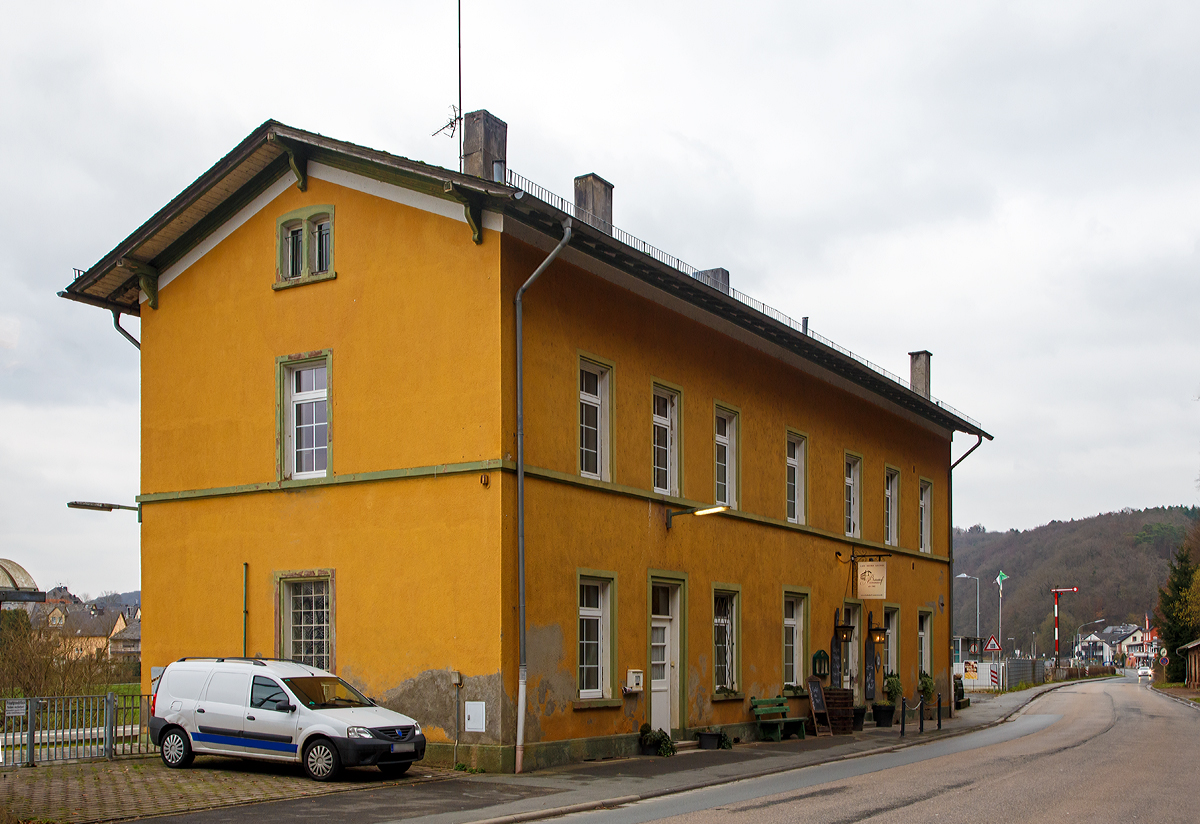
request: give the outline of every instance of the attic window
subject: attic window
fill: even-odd
[[[334,207],[330,205],[318,205],[292,211],[278,218],[276,228],[277,256],[277,267],[274,288],[278,289],[335,278],[334,261]]]

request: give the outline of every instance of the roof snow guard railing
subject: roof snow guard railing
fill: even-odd
[[[727,294],[747,306],[849,357],[882,376],[911,391],[911,384],[899,376],[819,334],[780,311],[732,287],[722,284],[678,258],[665,252],[618,228],[599,217],[577,207],[574,203],[507,168],[507,184],[538,199],[576,219],[601,229],[622,243],[690,277]],[[980,429],[978,422],[943,401],[930,397],[930,402]]]

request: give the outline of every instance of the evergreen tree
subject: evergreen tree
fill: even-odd
[[[1185,659],[1176,651],[1179,647],[1195,639],[1200,629],[1193,620],[1189,595],[1196,569],[1193,559],[1193,550],[1200,550],[1200,521],[1190,528],[1185,539],[1176,552],[1170,564],[1167,585],[1159,590],[1159,600],[1155,617],[1160,633],[1160,640],[1170,661],[1166,673],[1168,682],[1182,682],[1186,671]]]

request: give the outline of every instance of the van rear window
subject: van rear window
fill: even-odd
[[[169,692],[172,698],[180,699],[197,700],[209,670],[195,670],[174,668],[169,671],[167,684]]]
[[[309,708],[322,709],[348,707],[371,706],[370,702],[355,689],[339,678],[330,676],[316,676],[312,677],[284,678],[284,682],[302,703]]]

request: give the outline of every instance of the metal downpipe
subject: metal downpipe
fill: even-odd
[[[957,460],[952,463],[947,474],[948,516],[948,558],[951,574],[953,576],[954,560],[953,550],[954,536],[953,513],[953,470],[975,450],[982,444],[983,434],[978,434],[976,443]],[[953,628],[954,618],[954,593],[953,578],[951,578],[948,594],[949,623]],[[948,709],[950,719],[955,716],[955,695],[953,673],[953,666],[951,666],[951,677],[949,687],[951,698]],[[953,635],[952,630],[950,634],[949,659],[953,663]]]
[[[524,469],[523,394],[523,313],[522,296],[550,265],[568,244],[572,235],[572,220],[568,217],[563,222],[563,237],[555,248],[518,290],[515,297],[516,355],[517,480],[518,576],[519,604],[519,678],[517,708],[517,730],[515,756],[515,774],[523,772],[523,754],[525,730],[527,670],[526,632],[525,560]]]
[[[140,351],[140,343],[126,330],[119,324],[120,312],[114,308],[112,311],[113,317],[113,323],[116,330]]]

